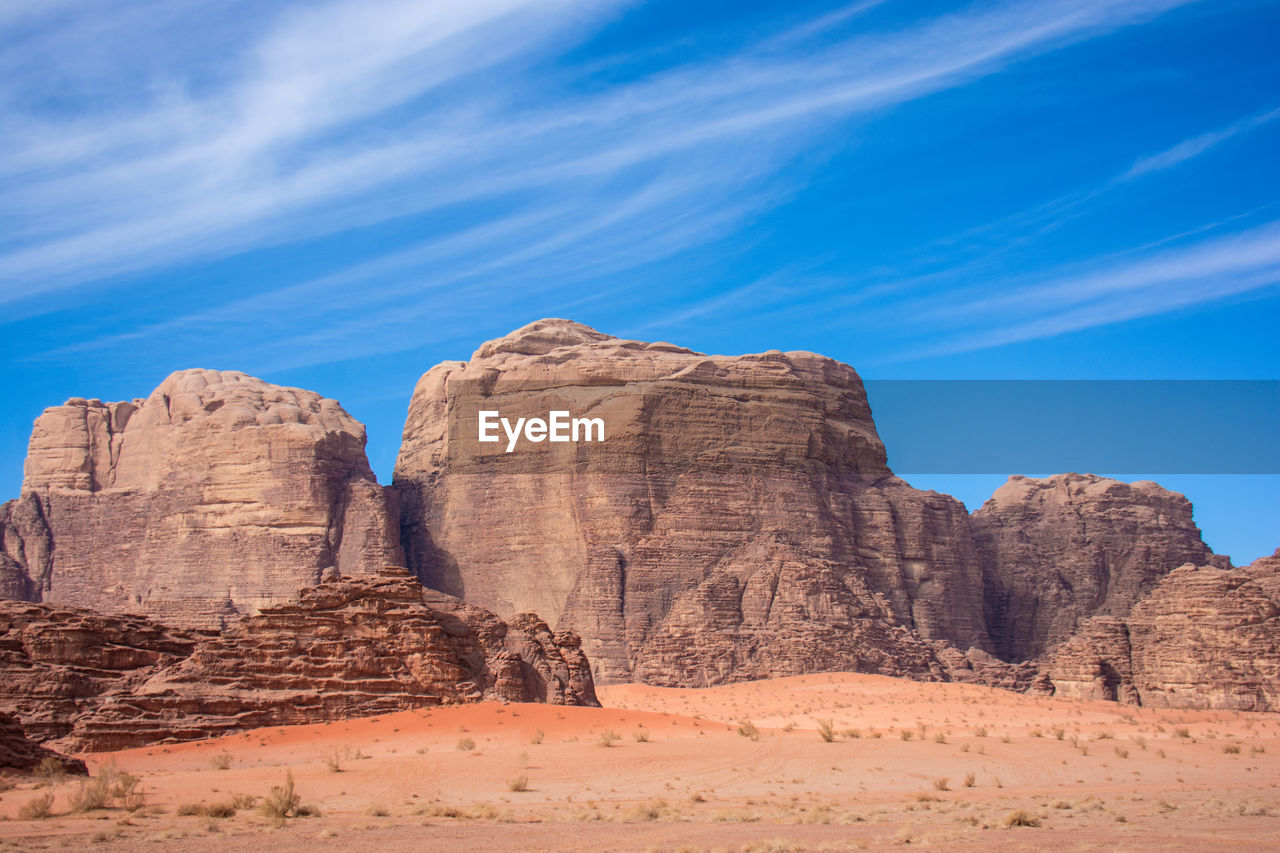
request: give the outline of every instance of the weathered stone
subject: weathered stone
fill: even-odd
[[[425,373],[414,391],[396,469],[408,559],[425,583],[503,613],[534,609],[580,634],[598,677],[693,685],[827,669],[850,669],[937,678],[938,665],[925,640],[944,639],[964,648],[990,646],[982,614],[982,574],[963,507],[949,496],[915,490],[891,474],[859,377],[852,368],[816,354],[771,352],[737,357],[707,356],[667,344],[619,340],[567,320],[543,320],[480,347],[469,362],[447,362]],[[523,444],[514,451],[477,441],[479,410],[496,410],[511,419],[562,410],[605,421],[605,442]]]
[[[1108,699],[1154,707],[1199,708],[1270,711],[1280,710],[1280,551],[1243,569],[1226,570],[1215,566],[1183,566],[1168,574],[1125,618],[1094,617],[1050,656],[1047,668],[1057,695],[1090,699]]]
[[[75,775],[87,775],[87,767],[83,761],[63,755],[36,744],[27,737],[18,718],[10,714],[0,712],[0,768],[29,772],[51,761],[61,767],[64,772]]]
[[[14,602],[0,603],[0,674],[0,708],[18,715],[32,735],[78,750],[118,749],[161,741],[186,740],[257,727],[321,722],[449,703],[488,700],[598,705],[590,672],[576,635],[554,635],[536,615],[522,614],[507,623],[487,611],[422,587],[405,569],[383,569],[375,577],[343,578],[300,590],[294,602],[269,607],[228,627],[220,635],[200,637],[168,630],[150,620]]]
[[[147,613],[173,624],[212,628],[292,595],[297,588],[340,573],[368,572],[401,560],[395,518],[364,456],[365,429],[335,402],[308,391],[278,387],[240,373],[190,369],[170,375],[147,399],[117,404],[76,398],[48,410],[34,423],[21,498],[0,514],[4,539],[0,591],[7,596],[117,612]]]
[[[1185,563],[1205,564],[1215,560],[1193,521],[1191,504],[1184,497],[1145,480],[1131,484],[1091,475],[1061,474],[1043,480],[1014,476],[972,515],[973,533],[984,562],[987,626],[999,657],[1011,662],[1035,657],[1070,637],[1084,620],[1094,615],[1122,617],[1170,571]]]

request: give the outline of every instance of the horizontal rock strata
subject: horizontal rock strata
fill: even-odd
[[[580,634],[599,678],[692,686],[836,668],[935,678],[940,669],[926,641],[945,640],[965,649],[990,647],[982,612],[982,574],[962,504],[947,496],[913,489],[890,472],[859,377],[852,368],[816,354],[775,352],[737,357],[709,356],[667,344],[621,340],[568,321],[547,319],[482,346],[468,362],[445,362],[424,375],[414,391],[396,470],[408,559],[425,583],[503,613],[533,609]],[[604,421],[606,441],[525,445],[508,454],[503,445],[478,443],[478,412],[489,409],[513,419],[561,410]]]
[[[9,689],[0,696],[0,706],[20,716],[30,729],[75,750],[119,749],[149,743],[200,738],[241,729],[320,722],[448,703],[490,700],[597,705],[590,670],[574,634],[554,634],[534,614],[521,614],[508,623],[487,611],[422,587],[405,569],[382,570],[376,577],[342,578],[302,590],[295,602],[270,607],[229,627],[219,635],[191,639],[140,620],[28,605],[3,640],[9,656],[1,662]]]
[[[1262,711],[1280,710],[1280,556],[1279,552],[1242,569],[1226,570],[1213,566],[1183,566],[1168,574],[1125,618],[1094,617],[1050,656],[1046,669],[1057,695],[1087,699],[1107,699],[1152,707],[1205,708]]]

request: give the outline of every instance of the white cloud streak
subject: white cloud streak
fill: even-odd
[[[0,166],[0,299],[14,316],[56,309],[76,287],[112,277],[151,274],[179,265],[365,227],[411,214],[433,214],[438,224],[411,243],[341,271],[60,350],[66,356],[134,341],[242,330],[242,356],[277,369],[414,347],[424,324],[446,316],[473,325],[498,302],[514,315],[546,293],[573,294],[592,281],[602,293],[625,285],[629,271],[719,239],[795,191],[794,179],[779,180],[778,166],[832,135],[833,122],[846,122],[981,78],[1029,56],[1148,19],[1182,3],[1177,0],[1081,0],[993,4],[880,32],[845,32],[878,4],[864,1],[715,59],[669,63],[634,80],[606,83],[574,64],[550,64],[625,10],[620,0],[481,0],[466,4],[432,4],[409,0],[347,0],[289,8],[267,20],[254,5],[200,0],[186,18],[165,4],[139,0],[107,20],[96,5],[65,0],[76,12],[72,24],[50,33],[0,15],[0,37],[19,25],[39,30],[0,64],[14,74],[0,89]],[[29,68],[62,62],[70,106],[28,95],[41,86]],[[125,77],[107,98],[93,72],[112,66],[112,51]],[[73,46],[108,45],[78,64]],[[165,65],[170,53],[191,58]]]

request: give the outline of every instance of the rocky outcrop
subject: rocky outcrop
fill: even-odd
[[[83,761],[60,754],[39,745],[27,737],[18,718],[10,714],[0,712],[0,768],[29,772],[53,762],[65,772],[74,775],[87,775],[87,767]]]
[[[836,668],[938,678],[940,669],[928,641],[945,640],[964,649],[991,646],[982,616],[982,574],[963,506],[948,496],[913,489],[890,472],[859,377],[852,368],[816,354],[771,352],[737,357],[708,356],[668,344],[621,340],[565,320],[543,320],[480,347],[468,362],[446,362],[425,373],[414,390],[396,470],[407,558],[425,583],[505,614],[531,609],[580,634],[599,678],[690,685]],[[496,411],[511,421],[561,411],[604,422],[605,441],[551,442],[478,442],[479,412]]]
[[[0,709],[17,715],[29,735],[39,742],[54,741],[69,735],[77,718],[88,709],[95,707],[101,696],[114,691],[127,692],[156,670],[183,660],[194,650],[199,635],[171,629],[139,616],[109,616],[86,610],[14,601],[0,601]]]
[[[999,656],[1011,662],[1032,659],[1067,639],[1092,615],[1122,618],[1174,568],[1186,563],[1205,564],[1217,560],[1202,540],[1186,498],[1150,482],[1126,483],[1093,475],[1063,474],[1043,479],[1014,476],[972,515],[973,534],[983,558],[987,627]]]
[[[264,608],[259,615],[244,618],[214,637],[174,632],[139,617],[108,617],[86,611],[4,602],[7,630],[0,640],[0,672],[4,677],[0,708],[18,715],[32,735],[77,750],[116,749],[162,741],[189,740],[247,728],[320,722],[448,703],[488,700],[597,705],[591,674],[576,635],[553,632],[533,614],[521,614],[508,623],[489,612],[423,587],[404,569],[382,569],[375,577],[341,578],[301,590],[294,602]]]
[[[147,399],[116,404],[74,398],[38,417],[30,442],[21,498],[0,510],[0,595],[112,612],[144,613],[177,625],[212,628],[292,595],[297,588],[341,573],[356,574],[401,561],[394,513],[366,461],[364,428],[335,402],[312,392],[275,386],[241,373],[190,369],[170,375]]]
[[[1047,670],[1057,695],[1089,699],[1107,699],[1146,706],[1271,711],[1280,710],[1280,551],[1243,569],[1227,570],[1214,566],[1183,566],[1168,574],[1125,618],[1096,617],[1087,621],[1077,635],[1064,642],[1050,657]]]

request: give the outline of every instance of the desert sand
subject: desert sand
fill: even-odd
[[[1023,695],[972,685],[916,682],[835,672],[697,690],[621,685],[599,688],[604,708],[489,703],[452,706],[335,723],[271,729],[189,743],[83,755],[95,774],[108,765],[140,777],[145,806],[71,812],[80,780],[57,779],[51,817],[20,820],[22,805],[48,790],[38,778],[9,778],[16,786],[0,795],[0,842],[22,849],[187,850],[439,849],[506,850],[839,850],[911,845],[964,850],[1280,849],[1280,714],[1148,709]],[[289,772],[309,816],[273,820],[245,802],[283,784]]]

